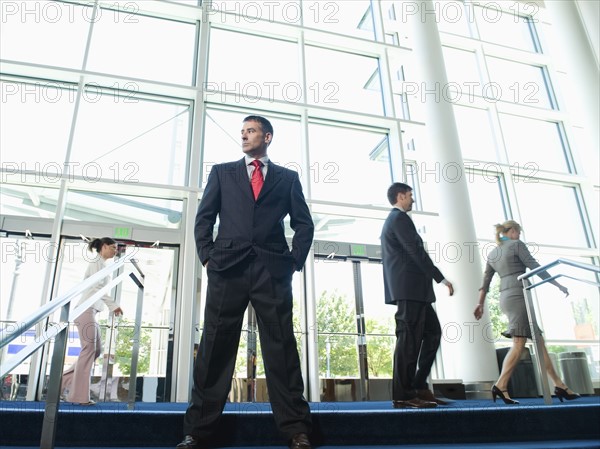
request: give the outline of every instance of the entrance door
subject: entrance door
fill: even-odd
[[[0,237],[2,263],[0,265],[0,331],[5,332],[10,332],[20,327],[23,318],[36,310],[42,305],[43,281],[47,267],[46,258],[51,253],[49,249],[50,243],[46,237],[37,235],[4,232]],[[31,376],[32,364],[30,357],[3,378],[0,387],[0,400],[25,400],[28,392],[28,381]],[[0,351],[0,362],[5,358],[16,353],[35,340],[35,329],[29,329],[21,338],[14,341]]]
[[[321,401],[351,401],[384,400],[391,398],[392,357],[395,343],[394,328],[394,308],[385,304],[383,290],[383,277],[379,248],[370,245],[335,244],[336,252],[315,252],[315,286],[318,334],[319,374],[321,381]],[[315,244],[315,248],[327,248],[333,245]]]
[[[127,241],[126,253],[134,256],[144,274],[144,290],[137,371],[137,378],[133,385],[136,390],[136,401],[156,402],[170,400],[173,347],[173,331],[179,251],[179,245],[153,246],[152,242]],[[0,237],[3,258],[0,273],[0,330],[5,332],[20,324],[22,319],[39,308],[43,302],[43,282],[49,266],[54,267],[52,297],[56,298],[82,281],[87,266],[93,254],[87,250],[87,243],[77,237],[65,236],[61,238],[57,252],[52,251],[47,237],[35,234],[26,236],[18,233],[4,232]],[[103,353],[95,362],[92,373],[91,396],[95,401],[127,401],[129,393],[133,330],[137,304],[137,287],[132,280],[128,279],[112,291],[113,299],[119,302],[125,314],[120,318],[109,317],[107,308],[97,316],[103,334]],[[49,374],[52,345],[48,345],[22,363],[2,379],[0,394],[2,400],[42,400],[45,396],[45,385]],[[72,323],[70,328],[65,367],[75,362],[81,348],[76,326]],[[15,353],[35,339],[37,330],[43,333],[43,329],[30,329],[23,336],[3,349],[0,359]],[[111,235],[113,230],[108,228],[103,235]],[[54,261],[47,260],[49,256],[56,257]]]
[[[314,280],[316,305],[317,344],[320,385],[320,400],[325,401],[359,401],[391,399],[392,361],[395,341],[394,328],[394,308],[385,304],[383,290],[383,278],[379,247],[368,245],[356,245],[326,242],[315,242]],[[246,326],[242,335],[230,401],[255,401],[260,402],[268,400],[255,322],[252,314],[245,316]],[[304,300],[294,296],[294,320],[299,320],[302,314],[299,306]],[[295,274],[293,292],[302,292],[302,276]],[[298,348],[303,348],[302,335],[299,331]],[[300,329],[299,322],[295,321],[295,326]]]
[[[126,280],[112,291],[113,299],[119,303],[124,313],[120,318],[109,315],[107,307],[97,315],[103,338],[103,352],[95,362],[92,372],[91,395],[94,401],[127,401],[130,388],[136,388],[136,401],[151,402],[169,401],[170,397],[173,351],[173,315],[175,307],[176,293],[177,265],[179,249],[178,245],[154,247],[151,242],[127,241],[124,254],[133,256],[144,275],[144,287],[136,382],[132,386],[130,378],[133,342],[133,333],[137,309],[138,287],[132,280]],[[65,237],[61,246],[63,254],[57,271],[55,296],[62,294],[81,281],[92,254],[87,248],[87,242]],[[65,362],[65,368],[76,362],[80,349],[79,338],[76,327],[72,324]],[[136,268],[128,267],[134,273],[139,276]],[[49,363],[45,370],[49,374]]]

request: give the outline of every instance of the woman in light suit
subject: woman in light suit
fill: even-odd
[[[497,247],[492,250],[488,256],[482,286],[479,291],[479,301],[474,311],[475,318],[479,320],[483,314],[485,300],[492,279],[495,273],[499,274],[501,279],[500,292],[500,307],[502,311],[509,319],[509,328],[508,332],[512,337],[513,345],[504,359],[500,375],[492,390],[494,403],[497,396],[507,404],[518,404],[518,402],[510,398],[507,391],[507,387],[510,377],[517,365],[528,338],[532,338],[525,302],[522,284],[517,278],[526,272],[526,268],[533,269],[541,266],[531,254],[524,243],[520,240],[521,226],[513,220],[509,220],[501,224],[496,224],[496,237]],[[581,396],[571,391],[558,376],[549,357],[540,329],[535,332],[542,341],[543,353],[547,372],[555,386],[554,392],[561,402],[565,399],[572,400]],[[567,296],[569,291],[556,281],[552,280],[548,282],[559,288]],[[543,280],[551,276],[544,271],[538,274]]]
[[[123,313],[119,305],[108,295],[104,295],[94,303],[76,319],[75,323],[77,327],[81,345],[81,351],[75,364],[63,373],[62,388],[69,390],[68,401],[84,405],[92,405],[96,403],[90,399],[90,379],[92,366],[95,360],[101,354],[102,346],[100,328],[96,318],[97,313],[107,306],[111,312],[118,316]],[[84,280],[106,267],[107,260],[113,258],[117,252],[117,242],[108,237],[100,239],[93,239],[88,246],[88,251],[96,253],[90,262],[85,273]],[[108,276],[90,287],[83,293],[78,305],[84,302],[108,283],[112,279]]]

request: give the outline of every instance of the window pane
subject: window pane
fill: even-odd
[[[309,123],[309,142],[311,166],[311,198],[315,199],[354,204],[375,205],[387,205],[386,193],[391,181],[389,162],[389,152],[387,135],[370,131],[332,126],[314,123]]]
[[[351,1],[306,1],[302,2],[303,10],[303,25],[310,28],[315,28],[350,36],[360,37],[366,39],[374,39],[374,30],[370,2],[366,0],[355,0]]]
[[[451,33],[460,35],[470,37],[469,23],[473,21],[470,11],[467,12],[463,1],[436,0],[434,3],[435,6],[437,23],[439,31]]]
[[[483,95],[489,99],[488,101],[497,101],[497,100],[522,104],[534,107],[551,109],[553,106],[551,99],[551,93],[544,77],[544,70],[542,67],[534,66],[492,57],[486,57],[486,62],[488,67],[491,83],[484,87]]]
[[[437,93],[434,88],[429,89],[423,83],[418,72],[417,66],[413,62],[408,62],[401,66],[403,81],[399,86],[404,94],[404,98],[402,98],[406,105],[396,106],[396,116],[402,116],[399,112],[403,108],[408,109],[408,114],[404,114],[408,120],[425,122],[427,120],[426,109],[426,101],[427,95],[431,98],[436,95],[440,96],[442,93]],[[438,92],[441,92],[441,86],[439,86]],[[399,101],[396,101],[395,105],[398,105]],[[395,68],[399,66],[391,65]],[[430,92],[427,93],[427,88]]]
[[[251,115],[249,111],[242,112],[208,109],[206,118],[202,176],[201,186],[205,187],[211,167],[215,164],[239,160],[244,157],[241,145],[241,136],[242,122],[245,117]],[[274,134],[272,142],[268,149],[269,158],[276,164],[298,172],[302,175],[301,152],[301,132],[299,122],[290,119],[267,116],[273,126]]]
[[[407,92],[414,92],[417,88],[417,83],[410,81],[406,82],[405,65],[410,64],[408,55],[405,51],[398,49],[388,49],[388,61],[390,69],[390,76],[395,112],[395,116],[410,121],[413,117],[413,112],[410,107]]]
[[[146,382],[154,376],[165,376],[167,361],[169,356],[168,339],[169,320],[176,290],[173,286],[173,277],[177,276],[175,263],[176,250],[169,248],[150,248],[128,246],[126,254],[133,255],[145,275],[144,284],[144,300],[142,310],[142,326],[138,367],[138,376],[146,375]],[[121,375],[129,381],[129,369],[124,369],[130,367],[133,324],[135,316],[138,291],[137,285],[130,279],[125,279],[120,286],[116,297],[124,311],[124,316],[119,320],[115,329],[106,329],[113,334],[110,346],[105,344],[105,356],[114,358],[113,387]],[[92,256],[85,242],[68,240],[64,244],[60,274],[57,278],[59,295],[65,293],[82,281],[86,268]],[[79,337],[75,331],[69,340],[65,361],[66,367],[75,362],[80,350]],[[127,401],[127,390],[113,388],[111,396],[112,401]],[[108,309],[104,308],[97,316],[101,328],[111,324]],[[155,394],[145,394],[138,400],[154,402],[153,396],[161,397],[161,387],[157,388]],[[97,400],[97,384],[92,386],[92,394]],[[133,273],[139,276],[136,270],[132,268]],[[104,362],[100,361],[97,366]],[[109,265],[114,261],[110,260]]]
[[[587,209],[591,222],[593,232],[594,232],[596,244],[600,241],[600,218],[598,209],[600,204],[600,189],[594,188],[590,196],[591,200],[595,203],[588,205]]]
[[[579,160],[577,167],[577,173],[585,176],[592,181],[594,185],[600,185],[600,152],[587,150],[594,147],[593,132],[598,132],[598,128],[591,133],[587,129],[575,126],[570,126],[569,141],[571,143],[571,147]],[[600,202],[595,203],[600,205]]]
[[[133,14],[137,8],[134,2],[123,4],[119,11],[101,8],[102,16],[95,22],[88,64],[89,70],[145,79],[153,79],[167,82],[190,85],[193,77],[195,36],[196,30],[195,25]]]
[[[238,0],[234,2],[225,0],[218,1],[212,0],[210,4],[209,14],[217,19],[221,22],[232,25],[241,23],[255,24],[261,19],[267,22],[282,22],[288,24],[301,25],[302,17],[302,11],[299,1],[242,0]]]
[[[190,105],[183,102],[179,104],[145,98],[132,91],[112,92],[97,86],[88,85],[82,98],[72,152],[71,164],[74,174],[82,174],[92,180],[104,179],[115,182],[145,182],[163,184],[183,185],[185,181],[186,163],[186,156],[188,145]]]
[[[499,176],[485,173],[481,174],[467,173],[467,177],[470,201],[477,238],[482,239],[492,239],[494,236],[494,224],[504,222],[507,218],[507,210],[506,212]]]
[[[0,264],[0,291],[2,299],[0,303],[0,321],[16,321],[20,329],[23,325],[21,320],[38,309],[42,303],[43,283],[41,281],[44,277],[48,263],[48,258],[53,248],[49,241],[36,236],[34,241],[23,237],[0,237],[0,243],[2,247],[2,264]],[[22,347],[15,347],[11,350],[12,345],[19,346],[19,338],[8,346],[9,353],[16,353]],[[4,329],[3,323],[0,328]]]
[[[310,46],[306,46],[307,97],[308,103],[333,108],[358,111],[364,113],[383,114],[383,105],[378,60],[375,58]]]
[[[352,263],[319,259],[315,262],[315,285],[317,322],[319,338],[318,346],[319,354],[319,371],[321,377],[358,377],[358,354],[356,340],[357,329],[356,324],[355,298],[352,267]]]
[[[88,30],[91,23],[94,19],[92,7],[52,1],[16,1],[14,2],[2,2],[2,22],[0,28],[0,53],[3,59],[78,69],[82,67]]]
[[[542,285],[534,289],[537,299],[539,318],[547,339],[566,340],[597,340],[598,336],[599,306],[598,288],[587,283],[563,277],[556,280],[569,289],[569,297],[567,298],[554,286],[548,283]],[[598,282],[593,272],[580,269],[566,265],[561,264],[550,269],[549,274],[554,275],[560,274],[591,282]],[[553,262],[561,257],[578,263],[593,264],[590,259],[554,254],[540,250],[535,256],[539,263],[543,265]],[[535,281],[540,279],[535,277]]]
[[[385,334],[394,335],[395,327],[394,315],[396,310],[393,306],[386,304],[384,298],[383,271],[382,264],[378,263],[361,263],[360,267],[361,271],[362,290],[364,303],[364,310],[367,327],[367,333],[372,334]],[[370,360],[372,356],[368,347],[368,354]]]
[[[157,226],[174,229],[179,228],[181,222],[182,208],[182,201],[107,194],[94,192],[87,192],[69,191],[67,198],[67,208],[65,214],[65,219],[88,221],[99,223],[110,223],[119,226],[133,225],[148,226]]]
[[[458,105],[454,105],[454,110],[459,136],[462,154],[463,158],[492,161],[497,159],[495,140],[488,111],[486,110],[462,106]]]
[[[224,94],[229,93],[250,101],[256,98],[265,98],[271,100],[284,100],[290,102],[301,102],[303,94],[299,76],[300,73],[296,43],[216,29],[211,29],[208,83],[205,87],[208,102],[221,103],[225,101]],[[231,49],[246,49],[238,51],[232,52]],[[246,51],[253,48],[257,51]],[[260,65],[256,62],[260,57]]]
[[[599,332],[600,300],[598,287],[582,281],[598,282],[596,275],[592,272],[561,264],[549,270],[550,275],[563,274],[583,281],[562,277],[557,280],[569,289],[569,297],[565,297],[557,288],[549,284],[545,284],[535,289],[538,316],[548,344],[552,346],[553,352],[563,352],[582,351],[586,353],[591,377],[593,381],[598,381],[600,377],[600,345],[598,341]],[[552,262],[559,258],[564,258],[577,262],[594,265],[591,259],[540,252],[537,258],[542,265]],[[550,340],[572,340],[578,347],[566,347],[563,342],[553,344]]]
[[[514,166],[516,170],[522,170],[517,174],[533,176],[539,169],[562,172],[569,172],[563,142],[558,123],[545,121],[505,114],[499,114],[504,141],[510,164]]]
[[[41,172],[47,169],[56,169],[60,172],[64,163],[76,95],[74,87],[63,83],[42,81],[35,83],[21,83],[5,81],[0,83],[2,98],[0,109],[0,146],[2,150],[2,167],[11,170],[36,170]]]
[[[475,96],[482,96],[482,85],[480,73],[475,53],[450,47],[443,47],[443,53],[449,84],[447,89],[443,88],[441,92],[447,99],[453,102],[463,101],[472,103]]]
[[[336,253],[338,247],[334,242],[351,242],[355,243],[379,245],[383,220],[348,216],[332,214],[325,211],[323,206],[313,205],[313,211],[312,216],[315,227],[315,240],[323,240],[328,242],[332,242],[331,247],[326,249]]]
[[[587,247],[588,243],[582,221],[580,209],[574,187],[543,183],[533,179],[515,177],[514,185],[517,193],[517,197],[522,218],[522,225],[528,242],[553,245],[580,247]],[[548,204],[541,203],[542,199],[547,199]],[[555,207],[549,206],[550,201]]]
[[[5,215],[11,215],[29,217],[54,218],[55,216],[60,184],[61,169],[51,174],[48,172],[40,172],[38,179],[55,184],[56,188],[48,188],[36,187],[29,185],[24,185],[8,184],[3,182],[0,191],[0,214]],[[17,174],[3,174],[3,181],[8,180],[18,182],[22,177]],[[31,177],[23,179],[23,184],[33,182]]]
[[[480,36],[482,40],[533,52],[537,51],[532,33],[533,23],[530,24],[530,19],[501,10],[498,3],[492,2],[485,5],[491,6],[484,8],[477,6],[474,8],[475,16]],[[534,15],[539,7],[532,3],[512,2],[511,11],[517,13]]]

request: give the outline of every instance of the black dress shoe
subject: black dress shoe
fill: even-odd
[[[439,405],[447,405],[451,402],[434,396],[434,394],[428,389],[420,389],[418,390],[417,391],[417,397],[425,401],[433,402]]]
[[[190,435],[186,435],[182,442],[177,445],[175,449],[201,449],[201,445],[199,441],[196,437]]]
[[[433,408],[437,407],[437,404],[435,402],[427,401],[421,399],[417,397],[407,400],[393,400],[393,408],[410,408],[414,409]]]
[[[290,441],[289,446],[290,449],[311,449],[312,447],[307,435],[307,434],[303,433],[299,433],[295,435],[294,435]]]

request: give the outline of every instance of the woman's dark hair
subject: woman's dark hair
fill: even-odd
[[[92,253],[94,249],[99,253],[102,248],[103,245],[112,245],[117,243],[115,240],[109,237],[105,237],[101,238],[96,238],[89,242],[88,246],[88,250]]]

